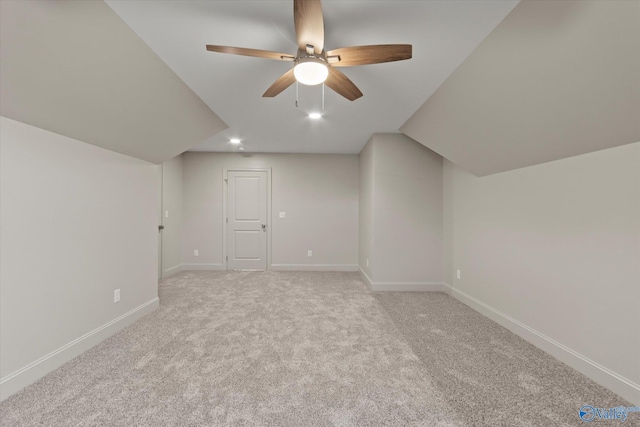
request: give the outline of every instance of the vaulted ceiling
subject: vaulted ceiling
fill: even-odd
[[[106,0],[113,9],[194,92],[225,121],[230,128],[196,146],[194,150],[226,151],[237,149],[228,143],[231,137],[240,138],[247,151],[261,152],[332,153],[358,153],[374,132],[395,132],[494,28],[518,1],[408,1],[396,0],[378,1],[326,0],[322,2],[325,28],[325,46],[327,50],[346,46],[397,43],[413,44],[413,59],[405,61],[340,69],[363,91],[364,97],[352,102],[327,89],[325,93],[325,109],[321,120],[311,121],[307,113],[322,110],[322,86],[299,86],[299,108],[295,106],[296,86],[291,86],[275,98],[262,98],[262,94],[279,76],[292,67],[293,63],[208,52],[205,44],[225,45],[268,50],[294,54],[297,48],[293,16],[293,1],[188,1]]]
[[[640,141],[640,1],[589,1],[522,1],[401,128],[403,132],[455,163],[478,176],[524,167]]]
[[[2,0],[0,52],[0,114],[11,118],[119,152],[154,162],[164,161],[186,150],[231,151],[238,149],[228,141],[238,137],[248,152],[319,153],[358,153],[373,133],[401,131],[476,175],[484,175],[640,140],[640,89],[640,1],[562,1],[472,0],[376,1],[324,0],[323,5],[327,49],[370,44],[406,43],[414,45],[412,60],[341,69],[365,94],[353,103],[327,89],[322,119],[310,120],[308,113],[322,110],[322,88],[300,86],[296,108],[296,84],[273,99],[260,96],[272,82],[290,68],[292,63],[208,52],[205,44],[226,45],[296,53],[292,0],[265,1],[127,0],[86,1]]]
[[[45,1],[1,0],[0,9],[0,112],[3,116],[105,148],[155,163],[166,161],[225,128],[224,122],[177,76],[153,52],[104,2],[67,0]]]

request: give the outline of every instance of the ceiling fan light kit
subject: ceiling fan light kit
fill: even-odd
[[[281,76],[268,88],[262,97],[274,97],[296,82],[307,85],[316,85],[322,83],[342,96],[352,101],[361,97],[362,93],[349,78],[336,68],[406,60],[412,58],[412,46],[407,44],[396,44],[346,47],[328,51],[324,50],[324,23],[321,0],[294,0],[294,20],[298,49],[296,56],[276,52],[254,49],[212,45],[206,45],[208,51],[272,59],[289,62],[294,61],[294,67]]]
[[[299,83],[307,85],[316,85],[325,82],[329,74],[329,71],[325,61],[314,56],[308,56],[296,59],[294,69],[294,76]]]

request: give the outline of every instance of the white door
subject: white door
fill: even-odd
[[[227,175],[228,190],[227,195],[227,253],[228,260],[227,269],[233,269],[266,270],[267,260],[267,171],[229,171]]]

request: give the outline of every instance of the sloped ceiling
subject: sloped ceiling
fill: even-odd
[[[640,1],[582,1],[522,1],[449,77],[400,129],[404,133],[460,166],[479,176],[510,170],[634,142],[640,141]]]
[[[484,0],[462,1],[440,0],[375,0],[322,0],[327,49],[370,44],[407,43],[414,45],[412,60],[340,69],[365,93],[361,99],[351,102],[326,89],[324,118],[314,121],[308,118],[307,113],[321,110],[322,86],[300,86],[299,107],[295,106],[296,86],[291,86],[275,98],[261,98],[264,91],[281,75],[292,67],[293,63],[208,52],[205,44],[227,45],[292,53],[296,51],[292,0],[182,1],[106,0],[117,13],[230,127],[193,149],[205,151],[228,151],[238,149],[228,143],[230,138],[238,137],[248,152],[315,153],[359,153],[374,132],[395,132],[514,7],[518,0]]]
[[[101,147],[155,163],[166,161],[226,128],[225,123],[102,1],[85,1],[63,0],[49,1],[1,0],[0,5],[0,115]]]
[[[206,52],[205,43],[247,46],[286,52],[295,51],[291,0],[261,1],[127,1],[2,0],[0,18],[0,115],[158,164],[186,150],[228,151],[236,149],[228,144],[229,137],[240,137],[249,152],[302,152],[357,153],[375,132],[403,132],[478,176],[532,165],[640,140],[640,1],[514,1],[492,0],[466,1],[323,1],[328,47],[385,43],[413,43],[415,57],[409,61],[343,69],[366,95],[352,103],[327,90],[325,118],[312,123],[305,114],[319,107],[319,88],[301,88],[299,109],[294,106],[295,88],[291,87],[274,99],[261,99],[261,93],[291,64]]]

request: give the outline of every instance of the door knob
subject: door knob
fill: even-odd
[[[264,232],[265,230],[266,232],[266,224],[262,224],[261,226]]]

